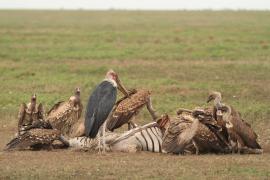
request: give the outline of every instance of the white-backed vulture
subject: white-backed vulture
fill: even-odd
[[[48,111],[46,121],[50,123],[53,129],[57,129],[60,130],[61,134],[65,136],[69,136],[72,126],[78,121],[81,116],[83,107],[80,98],[80,89],[76,88],[74,95],[70,97],[68,101],[63,101],[59,102],[56,104]]]
[[[257,135],[253,130],[250,125],[242,119],[240,113],[233,109],[231,106],[221,103],[222,97],[220,92],[211,92],[208,98],[207,102],[214,100],[214,107],[213,116],[217,119],[222,119],[226,124],[228,131],[231,143],[233,147],[233,150],[237,150],[239,152],[246,148],[257,149],[261,149],[261,146],[258,144],[257,139]],[[246,152],[245,150],[242,151]]]
[[[203,117],[201,111],[192,111],[188,110],[188,111],[185,110],[180,113],[180,110],[178,113],[179,115],[171,121],[169,128],[167,129],[163,138],[163,148],[166,152],[171,153],[179,154],[180,153],[197,153],[195,154],[202,153],[226,153],[230,150],[225,136],[221,133],[217,133],[222,129],[216,123]],[[197,115],[200,114],[200,117]]]
[[[133,127],[137,127],[136,126],[134,122],[132,122],[132,118],[136,116],[142,108],[146,105],[153,119],[155,120],[156,116],[151,104],[150,93],[148,90],[135,90],[135,89],[130,91],[129,95],[131,95],[129,97],[125,97],[119,100],[115,105],[113,109],[110,117],[107,122],[107,129],[111,131],[118,128],[127,123],[129,126],[129,130],[131,124]]]
[[[24,103],[21,104],[18,115],[18,134],[20,134],[24,133],[25,129],[27,128],[37,121],[43,121],[44,119],[44,110],[42,104],[37,105],[37,97],[35,93],[31,98],[31,100],[27,105]]]
[[[6,146],[5,150],[12,150],[14,149],[19,150],[40,148],[44,148],[46,145],[50,147],[55,140],[59,140],[65,143],[66,144],[67,143],[63,138],[62,140],[61,134],[59,130],[51,129],[30,129],[24,133],[20,135],[19,135],[10,141]]]

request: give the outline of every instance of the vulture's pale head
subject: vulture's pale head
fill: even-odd
[[[78,87],[76,88],[75,89],[75,93],[74,91],[75,96],[80,96],[80,92],[81,92],[79,87]]]
[[[37,97],[36,94],[33,94],[31,98],[31,102],[36,102]]]
[[[207,101],[207,103],[211,102],[212,100],[219,99],[221,102],[222,95],[221,97],[221,93],[216,91],[212,91],[211,93],[210,91]]]

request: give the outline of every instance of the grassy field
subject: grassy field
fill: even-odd
[[[268,152],[270,145],[270,34],[270,12],[258,12],[252,11],[232,12],[228,11],[218,12],[205,11],[153,12],[137,12],[115,11],[100,12],[78,11],[6,11],[0,10],[0,80],[1,84],[0,97],[0,149],[13,137],[16,130],[17,114],[20,103],[28,101],[32,93],[37,92],[38,100],[44,104],[47,110],[57,101],[67,99],[72,93],[75,87],[79,86],[82,90],[82,99],[85,104],[90,92],[104,77],[107,70],[111,68],[118,73],[124,85],[130,88],[146,88],[152,91],[153,105],[160,114],[166,112],[173,116],[178,107],[192,108],[199,106],[207,106],[205,101],[209,90],[217,90],[222,92],[226,103],[234,106],[252,126],[258,134],[260,142],[267,152],[263,155],[256,156],[228,155],[178,156],[143,153],[134,154],[114,153],[99,155],[87,152],[79,152],[71,150],[57,150],[50,152],[45,151],[37,152],[6,152],[0,151],[0,179],[18,179],[55,178],[82,179],[90,178],[113,179],[119,178],[126,179],[152,178],[157,179],[171,179],[175,178],[184,179],[212,179],[216,177],[222,179],[270,179],[270,156]],[[145,110],[137,118],[138,124],[144,124],[150,121],[150,117]]]

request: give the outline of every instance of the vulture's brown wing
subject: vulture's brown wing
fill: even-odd
[[[56,129],[61,130],[63,125],[68,117],[67,117],[71,111],[71,107],[70,107],[68,102],[61,101],[54,105],[47,114],[47,118],[46,119],[51,125],[54,129]]]
[[[60,130],[63,135],[65,135],[69,136],[71,129],[72,126],[79,120],[78,115],[78,109],[73,106],[67,101],[65,102],[60,102],[55,105],[49,112],[47,116],[46,121],[50,123],[52,127],[52,128]]]
[[[216,137],[219,141],[218,145],[219,144],[225,148],[227,148],[229,144],[228,133],[226,126],[225,128],[225,123],[220,121],[219,119],[215,119],[214,116],[214,112],[216,115],[216,109],[209,108],[205,108],[203,109],[199,109],[202,111],[198,111],[201,113],[193,113],[193,117],[195,114],[195,117],[199,119],[200,123],[202,124],[204,124],[199,126],[200,128],[198,129],[202,131],[198,131],[198,133],[204,136],[204,135],[214,139],[212,140],[215,141],[216,141]],[[206,141],[208,141],[207,139],[206,137]],[[211,140],[212,141],[211,139],[209,139],[209,141]],[[196,111],[197,110],[193,111],[196,112]],[[204,137],[201,138],[204,139]],[[211,132],[208,131],[210,130]]]
[[[56,103],[47,113],[48,116],[59,108],[60,105],[64,103],[64,101],[60,101]]]
[[[163,142],[162,146],[163,150],[164,150],[169,153],[176,153],[176,154],[184,152],[185,148],[189,145],[197,130],[198,124],[199,123],[197,119],[192,118],[192,116],[188,115],[181,115],[175,119],[171,123],[167,130],[166,131],[163,137]]]
[[[38,119],[40,119],[44,120],[44,108],[42,104],[40,103],[38,106]]]
[[[247,147],[250,148],[257,149],[261,149],[261,146],[258,144],[257,139],[257,135],[253,130],[250,125],[243,121],[239,113],[232,108],[231,118],[230,120],[233,125],[233,131],[235,131],[239,136]]]
[[[109,129],[111,131],[120,127],[124,124],[129,122],[132,117],[137,114],[142,107],[149,101],[150,93],[148,90],[138,90],[137,92],[131,95],[131,96],[124,99],[115,106],[110,117],[107,122],[107,129]]]
[[[82,114],[83,108],[83,107],[82,103],[79,103],[78,107],[79,105],[79,108],[77,114],[77,118],[80,119]]]
[[[20,130],[21,126],[23,123],[25,116],[26,109],[27,107],[25,103],[22,103],[19,110],[18,117],[18,133]]]
[[[5,150],[18,149],[26,149],[32,146],[39,144],[50,144],[55,140],[59,139],[60,137],[60,131],[56,130],[48,129],[31,129],[23,134],[11,140],[6,146]]]
[[[210,129],[205,125],[201,123],[199,123],[198,129],[196,134],[193,139],[200,153],[224,153],[229,151],[228,147],[224,144],[223,140],[220,139],[215,132]]]

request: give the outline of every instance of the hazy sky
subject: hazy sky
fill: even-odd
[[[241,9],[264,10],[270,10],[270,0],[0,0],[0,9],[102,9],[100,10],[109,9],[122,9],[143,10],[147,9],[154,10],[166,10],[189,9],[217,9],[215,10],[224,9]]]

